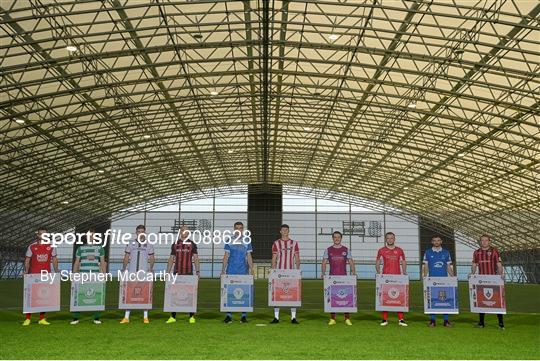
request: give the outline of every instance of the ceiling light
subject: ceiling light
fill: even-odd
[[[101,169],[96,172],[100,173],[104,173],[105,171]]]
[[[77,51],[77,47],[72,45],[68,45],[67,47],[66,45],[66,50],[68,50],[70,52],[75,52]]]
[[[409,102],[408,108],[412,108],[412,109],[416,108],[416,102],[411,102],[410,104]]]
[[[302,128],[306,131],[310,131],[312,129],[308,127],[306,127]]]
[[[339,37],[339,35],[335,34],[331,34],[327,37],[332,41],[334,41],[338,39]]]
[[[458,157],[462,157],[466,155],[466,153],[465,152],[461,152],[457,154]]]
[[[63,201],[60,203],[64,204],[68,204],[70,202],[66,201]]]
[[[23,124],[26,122],[24,120],[20,119],[15,119],[15,122],[19,124]]]
[[[242,181],[240,180],[235,181],[238,183],[239,183]]]
[[[215,91],[211,91],[210,93],[212,96],[216,96],[220,93],[218,91],[214,90]]]
[[[146,134],[147,135],[143,135],[143,138],[148,139],[151,137],[150,135]]]
[[[229,149],[228,152],[229,154],[233,153],[233,150]]]

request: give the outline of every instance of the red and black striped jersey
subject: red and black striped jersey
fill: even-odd
[[[482,248],[476,250],[473,255],[473,263],[478,265],[479,274],[484,275],[493,275],[497,274],[497,263],[501,262],[500,255],[498,251],[495,247],[491,247],[486,250],[480,249]]]
[[[184,241],[180,240],[173,244],[171,248],[171,255],[175,256],[175,273],[182,275],[193,275],[193,260],[192,262],[193,255],[198,253],[197,249],[197,245],[188,239]]]

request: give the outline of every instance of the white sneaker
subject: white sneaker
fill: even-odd
[[[398,324],[401,326],[407,327],[408,326],[406,322],[403,320],[399,320]]]
[[[79,323],[80,322],[77,318],[77,320],[74,320],[70,322],[71,325],[75,325]]]
[[[98,319],[94,319],[93,322],[95,324],[100,324],[103,322]]]
[[[380,326],[387,326],[388,325],[388,321],[387,320],[383,320],[382,322],[381,320]]]

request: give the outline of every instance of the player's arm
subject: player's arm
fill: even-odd
[[[149,271],[152,272],[153,272],[154,268],[155,261],[155,257],[153,253],[149,255]]]
[[[172,268],[173,264],[174,263],[176,258],[175,255],[171,254],[168,259],[167,266],[167,273],[170,273]]]
[[[128,269],[127,268],[129,262],[130,252],[127,251],[127,248],[123,259],[123,269],[122,269],[124,272]]]
[[[54,270],[57,274],[59,271],[59,265],[56,248],[53,248],[52,251],[51,258],[52,256],[52,262],[51,260],[53,267]]]
[[[504,270],[500,256],[497,250],[497,272],[504,280]]]
[[[471,275],[476,274],[478,266],[477,259],[477,253],[476,250],[473,254],[473,259],[471,265]]]
[[[380,261],[382,256],[379,249],[377,255],[375,264],[376,274],[381,274],[381,261]]]
[[[403,275],[407,275],[407,263],[405,259],[403,258],[401,262],[402,273]]]
[[[247,260],[251,276],[252,275],[254,275],[254,266],[252,257],[251,252],[248,252],[247,255]]]
[[[350,268],[351,275],[356,275],[355,263],[353,259],[354,258],[349,257],[348,260]]]
[[[99,264],[100,272],[103,273],[107,272],[107,261],[105,261],[105,256],[101,256],[100,258],[99,256]]]
[[[26,255],[24,262],[24,274],[28,274],[29,271],[31,258],[27,256]]]
[[[199,259],[198,254],[196,254],[196,253],[192,255],[192,260],[195,266],[196,273],[199,277],[200,275],[200,263]]]
[[[327,258],[325,257],[324,257],[321,264],[321,277],[324,277],[326,273],[327,262]]]
[[[80,262],[80,258],[77,256],[75,259],[73,267],[73,273],[77,273],[79,272]]]
[[[228,263],[229,255],[229,251],[226,250],[224,253],[222,263],[222,269],[221,273],[223,276],[226,272],[227,267]]]
[[[299,252],[295,252],[294,254],[294,258],[295,264],[297,269],[300,269],[300,262],[301,264],[300,259]]]
[[[454,271],[452,262],[448,262],[447,265],[447,272],[450,277],[453,277],[454,275]]]
[[[277,265],[277,254],[275,253],[272,254],[271,267],[273,269],[275,269]]]
[[[427,277],[428,269],[427,263],[425,262],[423,262],[422,267],[422,276],[423,278]]]

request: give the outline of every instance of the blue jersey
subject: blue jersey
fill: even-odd
[[[423,262],[427,264],[428,268],[428,276],[433,277],[448,277],[447,266],[448,263],[452,263],[451,256],[449,251],[443,248],[439,251],[436,251],[431,248],[425,251],[424,255]]]
[[[233,275],[245,275],[249,274],[249,269],[247,261],[247,254],[252,251],[252,247],[251,243],[247,244],[241,243],[243,242],[239,238],[240,244],[225,244],[224,250],[229,253],[228,263],[227,265],[226,274]]]

